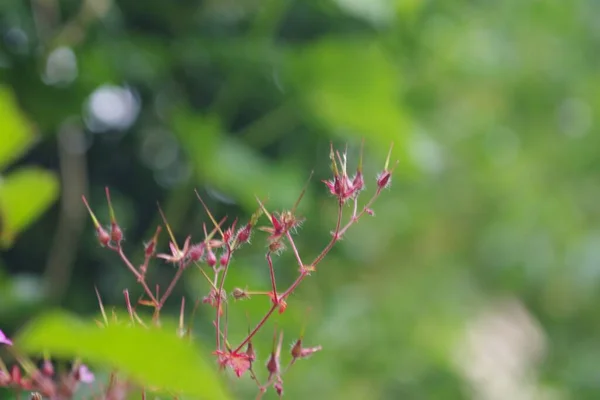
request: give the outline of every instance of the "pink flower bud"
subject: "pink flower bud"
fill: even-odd
[[[221,267],[226,267],[229,261],[229,256],[225,251],[221,256],[219,262]]]
[[[108,233],[102,226],[98,226],[96,230],[97,235],[98,239],[99,242],[102,247],[105,247],[109,245],[111,240],[111,236]]]
[[[120,243],[123,239],[123,233],[121,229],[117,223],[112,221],[111,225],[111,229],[110,236],[112,241],[118,245],[120,244]]]
[[[377,178],[377,185],[379,189],[383,189],[389,187],[391,183],[391,172],[384,170]]]
[[[283,387],[283,383],[281,379],[282,378],[278,378],[277,383],[276,381],[273,385],[273,387],[280,398],[281,396],[282,398],[284,390]]]
[[[238,231],[237,236],[237,242],[241,244],[249,242],[250,237],[251,235],[252,225],[249,223],[243,227]]]
[[[46,359],[45,361],[44,359],[42,366],[41,371],[45,376],[52,377],[54,374],[54,367],[51,361]]]
[[[277,374],[279,371],[279,363],[277,359],[276,355],[273,351],[266,365],[268,371],[270,376]]]
[[[212,249],[209,248],[206,257],[206,261],[208,265],[208,266],[213,267],[216,265],[217,261],[216,256],[212,250]]]
[[[202,243],[198,243],[200,244],[193,245],[189,248],[188,255],[192,261],[196,262],[200,260],[204,254],[204,244]]]

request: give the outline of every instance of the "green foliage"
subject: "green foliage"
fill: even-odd
[[[10,87],[4,86],[0,86],[0,130],[2,137],[0,144],[0,171],[4,169],[8,164],[15,160],[27,150],[35,139],[30,125],[19,108],[14,95]]]
[[[2,222],[2,229],[0,233],[0,246],[9,246],[17,233],[22,231],[50,207],[57,197],[59,190],[58,180],[54,174],[36,167],[22,167],[4,177],[0,183],[0,214]]]
[[[11,245],[16,235],[25,229],[52,205],[58,196],[58,181],[54,174],[38,168],[29,168],[25,167],[16,170],[0,178],[0,247],[7,247]],[[19,158],[34,142],[35,138],[31,126],[22,113],[10,88],[5,86],[0,86],[0,131],[2,135],[0,142],[0,172],[12,162]]]
[[[174,393],[181,393],[204,399],[219,400],[228,399],[212,362],[208,361],[206,351],[185,339],[177,338],[175,328],[166,322],[161,328],[145,328],[139,325],[132,326],[119,322],[113,322],[101,328],[91,321],[83,321],[67,314],[56,312],[43,315],[31,322],[17,338],[16,345],[29,353],[50,354],[57,357],[74,358],[82,357],[85,361],[114,368],[138,381],[149,386]]]

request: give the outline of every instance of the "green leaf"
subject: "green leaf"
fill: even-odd
[[[5,247],[10,246],[16,235],[26,228],[49,208],[57,198],[59,190],[58,178],[53,173],[34,167],[23,167],[0,179],[0,246]]]
[[[0,134],[2,138],[0,141],[0,170],[23,154],[32,143],[34,139],[32,128],[27,120],[22,113],[10,88],[4,86],[0,86]]]
[[[30,353],[40,354],[46,351],[54,356],[69,358],[81,358],[85,362],[101,364],[118,369],[142,385],[172,392],[213,400],[228,399],[212,364],[203,357],[203,351],[190,342],[177,337],[175,327],[165,323],[161,328],[145,328],[139,325],[132,326],[118,323],[113,323],[101,328],[92,322],[84,322],[62,312],[53,312],[41,316],[28,325],[15,341],[16,346]]]

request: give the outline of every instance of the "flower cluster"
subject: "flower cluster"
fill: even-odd
[[[30,393],[30,399],[35,400],[41,400],[45,398],[54,399],[71,399],[81,384],[91,384],[95,381],[95,377],[85,364],[75,362],[67,373],[56,373],[53,363],[47,358],[43,360],[39,368],[31,361],[26,359],[14,352],[15,358],[19,359],[20,365],[15,364],[9,369],[0,358],[0,387],[9,388],[14,390],[18,393],[24,391]],[[4,345],[10,348],[13,344],[11,340],[0,330],[0,344]]]
[[[215,346],[213,354],[220,369],[230,371],[237,377],[250,376],[257,386],[259,399],[268,389],[273,389],[279,396],[283,395],[285,374],[297,361],[308,357],[321,350],[321,346],[304,346],[304,332],[293,341],[293,345],[284,363],[282,353],[283,331],[275,331],[273,338],[273,347],[265,362],[264,379],[260,378],[253,341],[274,313],[285,313],[290,303],[289,297],[307,277],[316,272],[318,266],[349,228],[355,224],[365,215],[374,215],[371,207],[384,189],[390,186],[392,173],[395,167],[390,168],[391,148],[384,167],[375,180],[376,189],[370,198],[360,206],[358,197],[366,190],[361,151],[356,172],[349,177],[347,163],[347,152],[334,151],[332,145],[330,154],[332,178],[324,181],[327,189],[337,200],[337,217],[331,238],[310,262],[306,262],[296,242],[295,236],[304,219],[296,214],[296,209],[306,189],[302,191],[294,205],[289,210],[269,210],[263,202],[257,199],[257,209],[246,223],[238,226],[238,219],[227,224],[227,217],[217,220],[197,192],[195,192],[211,223],[210,229],[205,223],[203,237],[197,240],[188,235],[182,244],[176,241],[171,228],[163,212],[159,209],[163,222],[143,248],[143,259],[138,263],[132,262],[123,249],[123,231],[120,227],[112,205],[108,187],[105,192],[109,210],[109,223],[105,227],[101,224],[84,197],[83,201],[92,219],[99,244],[118,255],[124,265],[136,279],[143,292],[136,305],[131,303],[128,289],[124,291],[127,309],[132,319],[141,322],[142,318],[135,312],[137,304],[153,308],[153,324],[159,325],[160,313],[181,277],[194,266],[207,282],[207,290],[201,302],[214,310]],[[235,288],[229,293],[224,289],[234,254],[240,247],[249,243],[255,230],[267,232],[265,258],[269,274],[268,289]],[[268,305],[263,315],[240,342],[231,344],[228,335],[228,322],[223,310],[230,300],[247,300],[258,296],[268,299]],[[274,258],[287,249],[293,253],[298,269],[297,277],[292,283],[283,288],[278,284],[274,266]],[[149,285],[148,278],[152,260],[175,266],[174,274],[169,284],[162,290],[159,285]],[[89,370],[80,364],[68,375],[76,382],[85,382],[90,380]],[[181,298],[179,337],[191,336],[191,327],[183,327],[185,298]],[[158,252],[159,236],[164,229],[169,235],[168,252]],[[42,371],[35,370],[33,382],[44,382],[50,377]],[[10,339],[0,334],[0,343],[11,345]],[[6,379],[16,383],[10,372],[5,369]],[[352,204],[349,211],[346,204]],[[0,374],[0,386],[3,378]],[[103,307],[98,294],[102,311]]]

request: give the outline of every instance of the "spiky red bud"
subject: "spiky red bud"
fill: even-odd
[[[360,191],[364,189],[364,179],[363,175],[361,171],[358,171],[352,181],[352,189],[355,195],[359,193]]]
[[[284,299],[280,299],[278,300],[279,306],[278,310],[279,314],[282,314],[287,308],[287,303]]]
[[[120,245],[120,243],[123,239],[123,233],[121,229],[117,223],[115,222],[111,222],[111,229],[110,236],[112,241],[118,245]]]
[[[272,352],[266,366],[270,376],[272,376],[278,373],[279,371],[279,363],[276,356],[275,352]]]
[[[388,187],[391,183],[391,172],[387,171],[382,171],[377,178],[377,185],[379,189],[383,189]]]
[[[298,339],[293,346],[291,350],[291,354],[292,358],[296,359],[300,357],[302,349],[302,340],[300,339]]]
[[[208,265],[208,266],[213,267],[216,265],[217,261],[217,259],[215,253],[211,250],[213,249],[209,248],[206,257],[206,261]]]
[[[229,261],[229,256],[227,252],[224,252],[221,256],[219,260],[219,263],[221,267],[226,267]]]
[[[252,228],[252,224],[248,223],[237,232],[237,243],[242,244],[249,242],[251,234]]]
[[[200,260],[204,254],[204,243],[201,243],[193,245],[189,248],[188,254],[189,258],[194,262],[196,262]]]

